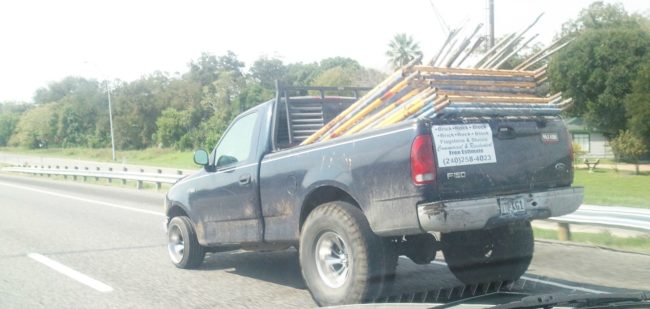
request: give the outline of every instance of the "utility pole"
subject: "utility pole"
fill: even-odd
[[[112,156],[112,160],[116,162],[115,145],[114,137],[113,120],[112,113],[111,98],[111,94],[109,85],[110,81],[107,77],[105,80],[106,85],[105,86],[107,94],[109,114],[109,120],[111,140]],[[88,61],[84,61],[83,63],[93,65],[98,72],[105,77],[106,77],[102,70],[94,63]]]
[[[112,160],[116,162],[115,147],[114,137],[113,122],[112,112],[111,99],[111,95],[109,86],[109,82],[110,81],[106,80],[106,88],[108,99],[109,116],[110,132],[111,136],[112,156]]]
[[[488,49],[492,48],[495,44],[494,25],[494,0],[488,0],[488,25],[489,23],[488,30],[489,31],[488,38]]]

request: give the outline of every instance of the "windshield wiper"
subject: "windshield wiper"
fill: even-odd
[[[562,294],[558,293],[550,294],[544,294],[524,297],[520,300],[496,306],[489,308],[496,309],[525,308],[551,308],[557,306],[568,306],[576,308],[597,308],[604,305],[608,307],[616,307],[630,305],[642,307],[650,307],[648,295],[646,292],[641,292],[637,293],[624,293],[602,294]]]

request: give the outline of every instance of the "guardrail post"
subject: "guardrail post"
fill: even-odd
[[[99,174],[100,170],[100,167],[96,167],[96,170]],[[95,181],[99,181],[99,177],[97,175],[95,178]]]
[[[68,166],[64,166],[64,168],[66,171],[64,172],[67,172],[68,168]],[[62,175],[64,176],[64,179],[67,179],[67,174]]]
[[[571,236],[570,227],[569,223],[561,222],[559,223],[558,224],[558,240],[565,241],[569,241],[571,240]]]
[[[48,166],[48,170],[51,170],[51,166],[49,164]],[[48,172],[47,177],[51,177],[51,173],[49,173]]]
[[[125,185],[126,185],[126,179],[122,179],[122,184]],[[123,173],[124,172],[126,173],[128,170],[125,166],[123,169]]]
[[[75,180],[77,180],[77,174],[78,168],[79,167],[75,166],[74,165],[75,175],[73,175],[73,180],[77,181]]]
[[[113,169],[114,168],[110,167],[108,169],[109,174],[112,173]],[[108,182],[111,183],[112,183],[112,179],[110,175],[108,178]]]
[[[180,170],[177,170],[177,175],[181,175],[184,173]]]
[[[40,176],[43,176],[44,174],[43,175],[42,171],[44,168],[44,166],[41,166],[41,171]]]
[[[142,180],[137,180],[136,185],[136,189],[142,189],[143,185],[143,184]],[[145,171],[142,169],[140,169],[140,172],[142,173]]]
[[[84,167],[85,174],[86,173],[88,173],[89,168],[88,167]],[[86,182],[87,180],[87,176],[85,175],[83,177],[83,181]]]
[[[161,189],[161,184],[160,182],[156,182],[156,189],[159,190]],[[162,174],[162,170],[161,169],[157,169],[157,172],[158,174]]]

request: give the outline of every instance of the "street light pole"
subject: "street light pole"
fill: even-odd
[[[109,86],[109,82],[107,79],[106,83],[106,87],[108,99],[109,116],[110,132],[111,136],[112,154],[112,160],[116,162],[115,147],[114,135],[113,124],[112,110],[111,101],[111,95]]]

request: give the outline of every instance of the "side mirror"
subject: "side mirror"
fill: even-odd
[[[203,149],[199,149],[194,152],[194,154],[193,159],[195,164],[199,165],[206,166],[209,164],[209,157],[208,153],[204,150]]]
[[[239,161],[235,158],[236,157],[225,155],[223,155],[218,158],[216,166],[218,167],[230,165],[235,163]]]

